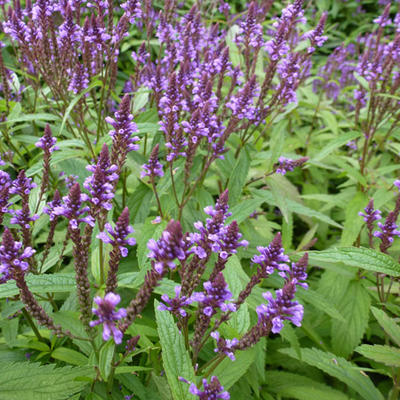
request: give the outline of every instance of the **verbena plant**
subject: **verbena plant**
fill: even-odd
[[[399,199],[392,208],[395,159],[387,155],[385,146],[396,146],[397,111],[398,66],[395,6],[387,5],[372,34],[362,36],[333,51],[316,79],[312,62],[321,59],[328,36],[323,32],[328,22],[348,13],[347,5],[320,8],[317,17],[311,5],[299,0],[281,6],[272,1],[252,2],[247,5],[219,1],[190,4],[174,2],[43,1],[1,2],[0,104],[1,126],[0,216],[3,228],[0,249],[0,289],[2,317],[0,398],[65,399],[201,399],[284,398],[380,399],[384,394],[395,400],[399,391],[398,350],[389,343],[400,344],[395,291],[400,268],[394,260]],[[382,215],[367,198],[390,210],[384,223],[373,225]],[[382,188],[371,171],[381,166]],[[368,321],[372,302],[372,314],[384,331]],[[314,269],[307,279],[307,263],[327,270]],[[369,379],[367,371],[387,377]],[[348,152],[339,150],[350,141]],[[379,240],[379,251],[372,250]],[[365,335],[367,342],[358,347]]]

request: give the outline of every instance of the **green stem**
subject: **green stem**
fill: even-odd
[[[31,328],[35,335],[39,341],[44,343],[46,342],[45,340],[40,334],[38,330],[31,317],[26,309],[27,308],[22,308],[22,312],[24,316]]]

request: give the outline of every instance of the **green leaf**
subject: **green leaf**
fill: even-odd
[[[106,383],[111,372],[112,363],[114,355],[115,347],[113,340],[109,340],[108,342],[104,343],[100,350],[99,355],[99,368],[101,376]]]
[[[26,280],[29,288],[32,292],[36,293],[59,292],[70,292],[76,290],[76,284],[74,274],[68,273],[57,273],[59,274],[48,275],[50,274],[38,275],[30,275],[26,276]],[[20,292],[16,286],[14,281],[9,281],[4,284],[0,285],[0,298],[5,298],[15,296]]]
[[[356,365],[340,357],[338,357],[331,353],[322,351],[314,348],[309,348],[305,349],[302,349],[300,358],[293,349],[281,349],[280,352],[298,360],[306,363],[319,369],[343,382],[358,393],[364,400],[383,400],[383,396],[374,385],[368,376],[362,374],[360,369],[358,369]]]
[[[269,391],[280,395],[281,396],[288,397],[300,400],[349,400],[348,396],[322,383],[310,379],[309,377],[283,371],[267,371],[267,382]]]
[[[341,321],[345,321],[342,315],[337,308],[333,305],[331,301],[327,300],[324,296],[315,291],[311,289],[306,290],[300,287],[296,294],[299,299],[312,305],[316,308],[325,313],[331,317]]]
[[[189,355],[185,347],[184,339],[182,335],[179,331],[171,314],[167,311],[162,311],[158,310],[159,301],[155,301],[155,311],[157,324],[157,328],[159,333],[162,350],[162,357],[166,375],[174,400],[179,400],[194,399],[194,396],[190,394],[188,385],[184,382],[182,382],[177,378],[182,377],[190,382],[195,382],[195,375]]]
[[[371,249],[360,247],[361,248],[353,247],[345,247],[341,248],[336,248],[320,251],[312,251],[308,252],[311,265],[323,265],[324,262],[331,263],[341,263],[348,266],[386,274],[395,277],[400,276],[400,265],[389,256]]]
[[[51,357],[58,360],[66,362],[70,364],[79,366],[83,366],[88,364],[88,358],[83,355],[83,354],[71,349],[64,347],[58,347],[51,353]]]
[[[370,301],[370,297],[367,291],[363,286],[361,281],[351,281],[343,295],[338,299],[337,308],[341,311],[346,321],[333,320],[331,334],[332,342],[332,346],[336,354],[345,357],[349,356],[360,342],[367,328],[368,324]]]
[[[150,371],[154,368],[139,366],[120,366],[115,369],[115,373],[116,375],[121,374],[139,372],[146,371]]]
[[[52,114],[44,113],[38,113],[36,114],[25,114],[19,117],[14,118],[4,121],[0,122],[0,126],[2,124],[6,124],[10,125],[18,122],[39,121],[41,120],[46,121],[55,121],[60,119],[56,116]]]
[[[285,132],[287,128],[288,120],[284,119],[274,125],[271,133],[271,137],[269,145],[270,146],[271,154],[267,164],[267,172],[271,171],[274,163],[278,161],[278,158],[283,154],[283,148],[285,140]]]
[[[335,135],[336,137],[338,134],[338,122],[336,118],[332,112],[328,110],[323,110],[319,112],[327,128],[329,128]]]
[[[357,346],[356,351],[364,356],[377,362],[379,362],[389,366],[400,367],[400,349],[391,346],[381,345],[362,345],[358,347]]]
[[[88,382],[75,379],[87,376],[94,377],[94,372],[93,368],[76,367],[67,367],[57,368],[53,365],[41,365],[37,363],[24,362],[10,363],[0,363],[0,400],[19,400],[23,399],[32,400],[61,400],[68,399],[74,394],[82,390]]]
[[[238,159],[229,178],[228,191],[229,189],[229,204],[234,205],[238,202],[247,177],[250,166],[250,156],[248,147],[246,145],[242,150]]]
[[[311,217],[315,218],[323,222],[325,222],[333,226],[337,227],[341,229],[343,227],[326,215],[318,211],[312,209],[292,200],[288,199],[287,198],[287,203],[289,210],[300,215]]]
[[[335,150],[340,147],[346,144],[350,141],[355,139],[361,136],[361,132],[352,131],[344,134],[342,134],[337,138],[334,139],[322,148],[324,149],[318,153],[315,157],[313,157],[311,161],[319,161],[323,159]]]
[[[343,231],[342,230],[341,243],[340,241],[341,246],[352,246],[358,235],[365,221],[361,217],[357,219],[358,212],[362,210],[366,205],[368,201],[366,194],[362,192],[357,192],[353,198],[347,206],[345,210],[346,214]]]
[[[371,307],[371,310],[378,322],[384,330],[397,345],[398,346],[400,346],[400,328],[393,318],[390,318],[385,312],[374,307]]]
[[[223,360],[215,369],[211,374],[218,377],[218,378],[225,390],[227,390],[231,387],[244,375],[255,360],[257,351],[261,351],[260,343],[245,351],[239,351],[235,352],[236,361],[233,361],[226,357]]]

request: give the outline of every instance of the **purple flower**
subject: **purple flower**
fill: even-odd
[[[372,226],[373,222],[382,219],[381,212],[379,209],[374,210],[373,204],[373,200],[371,200],[368,204],[364,209],[365,213],[359,212],[358,215],[364,218],[365,223],[366,221],[367,226]]]
[[[235,39],[237,44],[244,43],[244,44],[254,48],[260,48],[264,45],[263,36],[262,26],[258,23],[256,19],[257,3],[253,1],[250,4],[247,14],[246,19],[240,23],[240,27],[237,35]]]
[[[90,226],[94,226],[94,220],[92,216],[81,217],[82,215],[89,211],[89,207],[85,206],[81,208],[83,202],[88,200],[88,196],[86,194],[82,194],[78,182],[70,189],[68,196],[63,197],[63,204],[60,206],[56,206],[53,210],[54,215],[62,215],[69,220],[69,227],[74,230],[78,229],[79,223],[84,222],[90,225]]]
[[[44,213],[49,215],[51,221],[52,221],[59,216],[54,213],[54,209],[57,207],[60,207],[62,204],[60,194],[57,188],[54,194],[53,200],[47,203],[43,210]]]
[[[390,24],[391,24],[391,20],[389,16],[390,12],[390,9],[391,3],[387,4],[382,15],[373,20],[374,23],[377,24],[382,28]]]
[[[203,379],[203,386],[204,390],[203,391],[197,388],[197,386],[193,383],[188,382],[185,378],[179,377],[179,381],[180,380],[189,384],[190,384],[189,390],[191,394],[197,396],[201,400],[215,400],[220,399],[225,400],[229,400],[230,398],[229,392],[225,391],[224,390],[216,376],[212,376],[209,384],[206,379]]]
[[[291,283],[291,291],[289,286],[286,291],[279,289],[276,292],[276,298],[274,298],[270,292],[263,293],[263,297],[268,301],[267,305],[263,304],[257,307],[258,320],[258,324],[266,326],[272,324],[271,332],[278,333],[283,329],[283,320],[289,320],[297,326],[301,326],[302,319],[304,310],[302,305],[297,302],[292,300],[295,290],[295,285]],[[293,296],[289,295],[293,292]]]
[[[132,246],[136,244],[135,237],[127,238],[128,235],[134,232],[133,227],[129,225],[129,209],[126,207],[121,214],[116,224],[115,231],[112,227],[110,223],[106,223],[105,226],[107,232],[102,232],[97,235],[97,238],[102,240],[105,243],[109,243],[114,247],[118,246],[122,257],[126,257],[128,254],[128,250],[125,246],[129,245]]]
[[[121,4],[121,7],[126,13],[129,18],[129,23],[134,24],[136,20],[141,20],[143,15],[143,14],[141,6],[141,1],[135,0],[128,0]]]
[[[94,297],[94,301],[98,306],[98,308],[93,308],[92,311],[97,317],[98,315],[98,320],[89,322],[91,327],[101,324],[103,324],[103,340],[107,341],[112,335],[116,344],[120,344],[122,341],[123,334],[116,326],[115,322],[127,316],[126,310],[122,308],[115,312],[116,305],[120,303],[120,296],[111,292],[105,295],[104,299],[98,296]]]
[[[256,108],[254,104],[254,100],[258,94],[259,90],[255,76],[252,76],[242,89],[226,103],[226,107],[232,110],[232,115],[241,120],[246,118],[251,121],[256,120],[257,118]]]
[[[186,252],[186,246],[183,240],[182,228],[179,221],[171,220],[162,234],[161,238],[157,241],[150,239],[147,245],[150,251],[148,255],[154,262],[154,268],[160,276],[166,266],[172,269],[176,269],[175,259],[183,260],[187,257]]]
[[[2,243],[0,246],[0,274],[3,274],[0,278],[0,283],[3,283],[10,279],[14,278],[14,273],[25,273],[29,268],[28,262],[22,260],[32,257],[31,256],[36,252],[31,247],[27,247],[24,249],[22,249],[22,243],[14,241],[14,239],[9,229],[5,227],[2,238]]]
[[[308,49],[309,54],[315,51],[315,46],[320,47],[325,43],[328,38],[328,37],[323,35],[324,27],[326,22],[327,16],[327,12],[324,12],[321,17],[319,22],[316,28],[313,30],[305,34],[304,37],[309,39],[312,45],[313,46]]]
[[[373,235],[379,238],[383,241],[383,240],[387,240],[388,242],[392,243],[394,239],[394,235],[400,237],[400,232],[396,223],[392,220],[391,216],[391,212],[386,219],[385,223],[378,222],[377,224],[381,231],[375,231]]]
[[[152,151],[149,160],[148,164],[146,164],[142,165],[142,169],[143,169],[140,176],[143,178],[146,176],[153,178],[157,176],[162,177],[164,174],[163,170],[163,166],[161,164],[158,160],[159,145],[157,144]]]
[[[27,178],[23,169],[18,175],[17,179],[13,181],[13,183],[10,189],[10,193],[13,194],[17,194],[24,198],[25,196],[27,199],[27,195],[29,195],[30,191],[37,186],[32,180],[31,178]]]
[[[199,302],[203,313],[208,317],[210,317],[216,313],[219,308],[222,312],[233,311],[237,311],[234,303],[225,303],[232,299],[232,293],[228,290],[228,286],[224,278],[222,273],[218,273],[213,281],[208,281],[203,284],[205,291],[201,292],[194,293],[191,300]]]
[[[112,206],[111,200],[114,196],[114,183],[119,177],[117,173],[114,172],[119,168],[115,165],[110,165],[109,154],[107,145],[104,144],[98,160],[97,164],[88,166],[85,168],[94,174],[85,179],[84,186],[90,193],[90,201],[94,206],[96,211],[93,213],[96,214],[102,208],[108,211],[111,210]]]
[[[263,297],[268,301],[268,304],[262,304],[256,308],[258,316],[258,324],[260,331],[268,334],[270,329],[274,333],[279,333],[283,327],[283,320],[289,320],[297,326],[301,326],[304,310],[303,306],[294,300],[297,285],[307,288],[307,284],[303,281],[307,278],[306,269],[308,262],[308,255],[306,254],[296,263],[292,263],[292,266],[282,275],[285,279],[285,284],[282,289],[278,289],[275,293],[275,299],[270,292],[263,293]]]
[[[236,222],[231,224],[230,227],[225,227],[225,221],[231,214],[228,210],[228,191],[226,190],[221,194],[216,203],[215,208],[212,206],[208,206],[204,208],[204,212],[213,218],[207,218],[205,226],[200,220],[193,225],[201,233],[191,233],[189,236],[190,243],[196,245],[190,250],[194,253],[201,259],[205,258],[210,251],[219,253],[222,258],[227,258],[229,254],[236,252],[236,248],[240,246],[246,246],[248,242],[244,241],[239,242],[241,235],[238,231]]]
[[[256,255],[252,257],[252,262],[261,266],[262,269],[265,276],[272,274],[276,270],[280,271],[280,275],[281,274],[289,270],[289,266],[287,264],[289,261],[289,257],[284,254],[284,250],[282,246],[281,235],[282,234],[278,233],[268,247],[264,247],[258,246],[257,249],[260,253],[260,255]]]
[[[68,90],[74,93],[75,94],[77,94],[81,92],[87,88],[89,84],[89,74],[83,64],[77,63],[75,66],[68,88]],[[88,93],[86,93],[86,96],[88,96]]]
[[[217,344],[217,348],[214,349],[214,352],[224,353],[226,355],[233,361],[235,361],[234,350],[235,352],[235,347],[239,342],[239,340],[235,338],[231,339],[225,339],[221,338],[219,332],[216,331],[209,334],[216,340]]]
[[[10,220],[11,225],[12,224],[17,224],[26,229],[30,229],[30,223],[33,222],[39,218],[39,215],[36,214],[31,216],[28,204],[26,204],[19,210],[14,210],[11,212],[13,216]]]
[[[175,292],[175,297],[170,299],[168,295],[164,294],[161,297],[161,298],[165,304],[159,304],[158,309],[163,311],[167,310],[176,316],[186,317],[187,314],[183,307],[185,307],[191,304],[193,300],[185,296],[181,296],[181,286],[175,286],[174,290]]]
[[[114,119],[110,117],[106,117],[106,122],[113,126],[114,130],[111,130],[109,133],[112,138],[115,149],[118,149],[124,153],[124,159],[127,152],[139,149],[139,145],[135,144],[140,139],[136,136],[131,136],[138,131],[137,127],[133,120],[133,116],[130,112],[130,99],[128,95],[125,95],[121,101],[120,106],[118,110],[114,115]]]
[[[58,146],[56,146],[57,139],[56,138],[52,136],[52,133],[49,125],[47,124],[46,124],[43,137],[37,142],[36,141],[35,146],[43,149],[45,153],[47,153],[45,152],[51,153],[56,150],[59,150]]]
[[[293,171],[296,167],[300,166],[305,163],[308,159],[308,157],[303,157],[297,160],[294,160],[286,158],[282,156],[281,156],[278,161],[275,172],[284,175],[289,171]]]

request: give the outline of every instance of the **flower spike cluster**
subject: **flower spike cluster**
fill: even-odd
[[[103,326],[103,339],[106,341],[112,336],[116,344],[120,344],[122,341],[123,333],[118,329],[116,325],[116,321],[120,320],[126,316],[126,310],[122,308],[115,312],[115,308],[120,302],[120,296],[111,292],[106,294],[104,298],[98,296],[94,298],[94,302],[98,305],[98,308],[93,308],[92,311],[98,318],[98,320],[92,321],[90,322],[90,326],[94,327],[94,326],[102,324]]]

